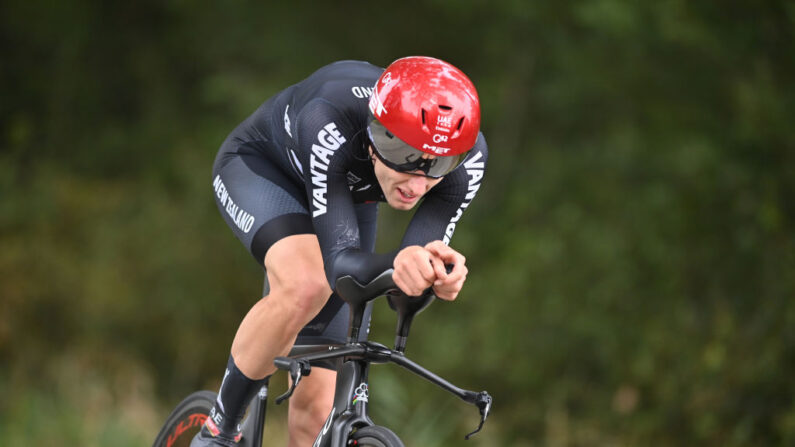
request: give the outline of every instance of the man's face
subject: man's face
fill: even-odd
[[[399,172],[392,169],[383,164],[372,152],[372,147],[370,147],[370,154],[374,164],[374,172],[388,203],[392,208],[400,210],[409,210],[414,207],[423,196],[432,188],[442,180],[442,178],[435,179],[421,175]]]

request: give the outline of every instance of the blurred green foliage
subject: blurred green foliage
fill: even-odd
[[[211,197],[210,170],[216,149],[229,131],[267,97],[334,59],[364,59],[383,66],[403,55],[427,53],[462,67],[479,88],[491,158],[486,181],[452,243],[467,255],[471,276],[458,302],[433,305],[416,322],[408,354],[463,387],[488,389],[495,397],[495,412],[474,445],[605,445],[722,446],[795,445],[795,85],[795,3],[789,1],[715,2],[600,0],[543,2],[434,0],[393,4],[167,0],[120,3],[76,0],[70,2],[16,1],[0,3],[0,145],[0,434],[3,445],[147,445],[171,406],[193,388],[216,388],[236,326],[261,289],[261,272],[218,217]],[[377,366],[372,377],[375,419],[391,426],[412,445],[455,445],[478,422],[472,409],[401,371]],[[407,220],[382,207],[381,248],[392,249]],[[376,338],[391,341],[392,315],[386,309],[376,314]],[[281,434],[283,414],[267,428]]]

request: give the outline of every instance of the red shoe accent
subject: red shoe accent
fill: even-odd
[[[205,426],[213,437],[217,437],[220,434],[220,430],[217,426],[212,420],[213,419],[208,417],[205,422]]]

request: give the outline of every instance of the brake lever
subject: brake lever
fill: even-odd
[[[492,397],[485,391],[481,391],[477,396],[474,403],[478,408],[480,412],[481,418],[480,424],[476,430],[472,432],[465,436],[465,440],[469,440],[472,436],[480,432],[489,414],[492,404]]]
[[[301,380],[302,377],[310,375],[311,371],[311,367],[308,361],[304,360],[293,360],[290,361],[289,370],[292,383],[288,391],[283,394],[276,399],[276,405],[280,404],[285,400],[290,398]]]

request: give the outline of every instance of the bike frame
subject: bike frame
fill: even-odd
[[[367,378],[369,371],[369,364],[361,361],[345,361],[338,372],[338,377],[334,405],[325,424],[319,433],[313,445],[318,447],[345,446],[348,436],[352,429],[374,424],[368,415],[368,397],[357,395],[355,390],[360,389],[367,393]]]
[[[333,408],[312,447],[345,447],[350,434],[354,429],[374,425],[368,414],[368,377],[371,364],[394,363],[431,382],[469,403],[478,407],[481,417],[480,426],[465,437],[467,439],[481,430],[491,408],[492,397],[485,391],[477,392],[461,389],[404,356],[404,352],[412,317],[430,303],[431,298],[400,299],[394,295],[390,297],[390,304],[398,313],[398,329],[396,335],[396,349],[391,349],[381,344],[369,341],[357,342],[365,306],[370,301],[386,292],[384,285],[371,286],[379,281],[390,287],[386,290],[395,289],[391,279],[391,270],[387,270],[365,287],[349,277],[349,282],[337,283],[338,292],[352,307],[351,329],[347,343],[341,346],[325,345],[317,346],[315,351],[292,356],[275,358],[274,364],[278,368],[289,372],[292,380],[290,389],[276,400],[277,405],[290,397],[302,378],[310,373],[313,364],[322,361],[335,360],[338,365]],[[263,434],[269,383],[265,383],[244,425],[242,443],[257,447],[261,446]]]

